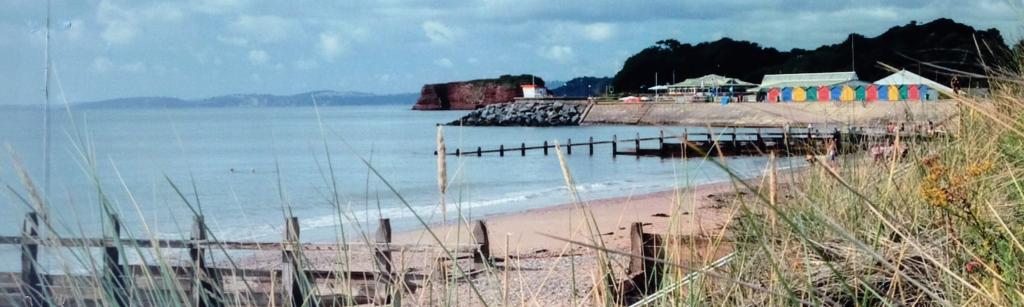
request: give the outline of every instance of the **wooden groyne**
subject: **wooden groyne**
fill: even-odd
[[[454,246],[393,244],[390,219],[381,219],[377,230],[368,243],[357,243],[318,245],[300,243],[299,218],[286,217],[282,242],[237,242],[212,240],[202,216],[195,216],[190,240],[122,239],[119,218],[109,216],[109,236],[104,238],[54,238],[40,235],[47,228],[35,211],[26,215],[20,236],[0,236],[0,245],[15,245],[20,247],[21,270],[16,273],[0,273],[0,306],[55,306],[74,305],[97,306],[158,306],[175,302],[182,305],[207,307],[222,306],[335,306],[357,304],[400,304],[402,294],[417,289],[409,283],[429,279],[430,272],[399,271],[392,253],[404,253],[413,250],[428,250],[444,255],[436,262],[455,261],[446,255],[473,260],[474,271],[466,270],[467,274],[482,270],[497,260],[491,258],[489,235],[484,221],[475,221],[473,233],[474,244],[463,244]],[[364,248],[373,265],[373,270],[315,270],[303,253],[313,251],[338,251]],[[85,263],[87,275],[49,274],[42,265],[43,251],[82,252],[99,249],[101,256],[95,263]],[[281,251],[281,262],[277,268],[265,269],[240,268],[235,265],[216,264],[210,259],[214,254],[245,250],[254,251]],[[130,263],[127,259],[144,251],[159,255],[171,250],[187,251],[188,258],[181,264],[170,264],[164,259],[149,263]],[[348,286],[348,293],[336,293],[338,285]],[[172,301],[151,301],[159,296]]]
[[[690,132],[684,128],[682,133],[675,135],[665,135],[664,130],[660,131],[658,136],[642,137],[638,134],[631,138],[620,138],[614,134],[610,140],[596,140],[592,136],[581,142],[569,138],[564,143],[544,142],[538,145],[528,145],[524,142],[508,146],[500,145],[496,148],[484,148],[480,146],[466,150],[459,148],[445,154],[455,156],[472,156],[481,157],[485,155],[510,156],[526,156],[528,152],[540,152],[544,155],[549,155],[554,148],[558,147],[568,156],[583,147],[585,154],[592,156],[596,153],[595,147],[608,147],[612,156],[692,157],[706,155],[736,156],[741,155],[762,155],[771,152],[791,155],[826,152],[829,146],[835,145],[837,150],[862,149],[860,145],[872,140],[879,141],[889,141],[899,136],[906,141],[931,138],[935,133],[924,133],[918,125],[913,132],[891,133],[869,130],[858,130],[842,132],[837,130],[825,131],[814,129],[788,129],[760,128],[740,130],[736,128],[728,128],[717,131]],[[631,146],[619,149],[622,145]],[[650,144],[656,141],[656,145]]]

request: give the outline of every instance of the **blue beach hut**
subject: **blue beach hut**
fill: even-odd
[[[931,89],[926,85],[919,85],[920,99],[923,101],[929,100],[933,100],[935,96],[931,93]]]
[[[841,96],[842,96],[842,92],[843,86],[839,85],[837,86],[832,86],[830,95],[832,100],[835,101],[839,101]]]
[[[877,100],[880,101],[887,101],[889,100],[888,96],[889,92],[887,86],[879,86],[877,92]]]
[[[782,96],[781,100],[785,102],[791,102],[792,100],[792,94],[793,90],[792,87],[786,87],[782,89],[781,98]]]

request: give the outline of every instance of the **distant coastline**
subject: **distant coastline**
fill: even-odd
[[[235,94],[196,99],[184,99],[172,97],[132,97],[73,103],[72,106],[79,108],[192,108],[215,107],[300,107],[317,105],[321,106],[405,104],[412,105],[418,97],[418,93],[387,94],[383,95],[358,92],[315,91],[289,95],[251,94]]]

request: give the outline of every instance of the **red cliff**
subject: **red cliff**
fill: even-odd
[[[543,80],[529,75],[523,75],[515,76],[505,75],[495,79],[486,79],[438,84],[427,84],[422,88],[420,97],[413,107],[414,110],[474,110],[490,104],[503,103],[512,101],[517,97],[522,97],[521,84],[535,84],[543,86]]]

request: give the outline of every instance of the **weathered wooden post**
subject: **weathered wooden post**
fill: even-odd
[[[567,154],[570,155],[572,154],[572,142],[571,138],[568,138],[566,146],[567,150]]]
[[[220,278],[210,271],[205,261],[206,255],[207,234],[203,215],[195,216],[191,236],[192,243],[189,249],[190,258],[192,262],[193,272],[192,299],[193,306],[202,307],[216,307],[223,306],[223,300],[219,292],[222,288],[220,284]]]
[[[543,153],[546,157],[549,153],[549,148],[548,141],[545,140],[543,144]]]
[[[298,217],[287,217],[284,233],[284,242],[282,251],[283,255],[282,284],[285,292],[284,297],[286,306],[293,307],[297,307],[304,306],[308,298],[310,303],[315,304],[314,298],[309,295],[313,281],[305,272],[301,259],[300,232]]]
[[[645,259],[641,258],[647,256],[644,253],[643,227],[641,222],[633,222],[630,227],[630,251],[631,257],[626,272],[627,275],[632,275],[644,272],[644,265]]]
[[[636,149],[638,154],[637,156],[639,157],[640,145],[640,135],[638,131],[634,140],[635,146]]]
[[[521,156],[525,156],[526,154],[526,150],[525,143],[524,141],[521,145],[520,152],[521,150]]]
[[[461,150],[458,148],[457,147],[455,154],[456,157],[461,157]]]
[[[685,127],[683,131],[683,135],[682,140],[685,142],[683,143],[688,142],[688,135],[689,135],[687,127],[686,129]]]
[[[733,127],[732,130],[732,146],[735,150],[737,147],[738,143],[737,138],[738,136],[736,127]]]
[[[38,215],[35,211],[26,214],[22,229],[21,244],[21,291],[24,296],[23,302],[25,306],[29,307],[46,306],[50,305],[45,294],[45,290],[41,281],[40,271],[38,267],[39,235]]]
[[[613,157],[617,156],[618,152],[617,147],[617,135],[613,135],[612,144],[612,149]]]
[[[478,157],[482,156],[482,149],[479,145],[478,147],[477,149],[477,153],[476,151]]]
[[[474,254],[474,263],[488,265],[490,264],[491,255],[489,235],[485,221],[481,220],[477,220],[474,226],[473,232],[474,240],[477,245],[476,251]]]
[[[758,149],[763,150],[766,146],[766,145],[762,136],[762,132],[761,128],[757,128],[756,131],[756,144]]]
[[[505,153],[504,146],[502,143],[499,148],[499,155],[500,157],[504,157]]]
[[[116,215],[109,215],[108,218],[110,222],[111,232],[111,236],[104,245],[104,278],[106,286],[110,288],[113,295],[113,303],[118,306],[129,306],[128,301],[128,286],[126,282],[122,265],[120,260],[121,256],[119,247],[121,238],[120,233],[121,227],[120,222]]]
[[[659,148],[664,148],[664,130],[659,130]]]
[[[594,141],[592,135],[589,139],[588,143],[589,153],[590,156],[593,156],[594,152]]]
[[[375,299],[380,301],[374,303],[382,304],[390,302],[392,297],[391,293],[396,292],[392,285],[395,278],[390,244],[392,241],[392,229],[390,223],[390,219],[382,218],[379,222],[379,226],[375,236],[375,244],[374,248],[375,254],[374,260],[379,272],[375,274],[376,280],[376,284]]]

